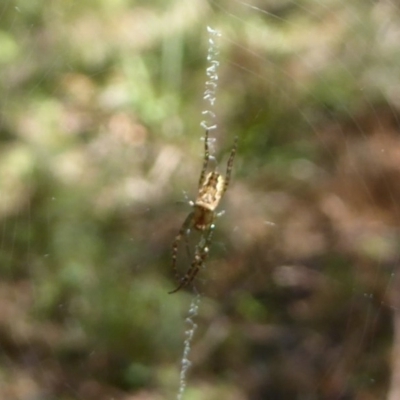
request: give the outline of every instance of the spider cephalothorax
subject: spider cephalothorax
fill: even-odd
[[[229,185],[232,168],[237,146],[237,137],[235,140],[227,165],[227,169],[225,178],[215,170],[207,174],[207,169],[210,156],[209,152],[208,141],[209,132],[207,130],[205,134],[205,152],[202,170],[200,176],[198,194],[195,202],[191,202],[193,210],[187,217],[173,243],[172,256],[172,266],[180,283],[177,288],[169,293],[174,293],[192,282],[199,269],[207,257],[213,231],[215,227],[214,222],[216,215],[215,211],[221,200]],[[196,246],[194,258],[186,274],[182,278],[178,272],[176,266],[178,251],[178,244],[185,235],[186,245],[189,249],[188,236],[192,228],[202,232],[200,243]]]

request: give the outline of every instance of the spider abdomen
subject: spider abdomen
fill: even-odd
[[[197,198],[195,203],[196,205],[211,211],[214,211],[218,205],[222,197],[224,189],[224,179],[219,173],[215,172],[209,172],[204,180],[204,184],[200,187]]]

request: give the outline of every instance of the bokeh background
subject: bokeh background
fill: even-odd
[[[0,398],[24,400],[152,400],[176,398],[187,315],[193,291],[190,287],[173,295],[166,294],[176,286],[171,268],[171,243],[190,209],[186,197],[195,198],[203,154],[202,127],[208,44],[207,25],[220,31],[215,142],[215,155],[223,170],[235,136],[240,138],[231,185],[222,203],[225,215],[219,218],[207,266],[199,274],[194,285],[202,295],[184,399],[285,400],[347,400],[400,399],[400,277],[398,272],[400,205],[400,6],[397,1],[295,0],[146,0],[1,0],[0,11]],[[178,266],[184,271],[188,263],[183,247]]]

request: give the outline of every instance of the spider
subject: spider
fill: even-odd
[[[237,148],[238,137],[236,136],[227,165],[226,175],[224,177],[214,169],[214,171],[206,173],[210,156],[208,143],[209,131],[206,129],[204,141],[204,158],[199,180],[198,193],[195,202],[189,202],[193,209],[185,220],[173,242],[172,251],[172,267],[180,284],[172,291],[169,294],[175,293],[192,282],[208,255],[210,245],[213,232],[215,228],[214,219],[221,214],[215,211],[218,206],[230,183],[231,172]],[[195,254],[190,266],[185,275],[181,277],[176,267],[179,243],[184,236],[185,238],[186,248],[190,255],[188,237],[192,227],[202,233],[201,241],[196,247]]]

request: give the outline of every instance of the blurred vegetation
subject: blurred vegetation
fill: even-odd
[[[397,386],[390,382],[394,342],[396,268],[399,257],[400,143],[399,139],[400,9],[394,2],[290,0],[218,0],[164,1],[104,0],[60,1],[7,0],[0,5],[0,275],[0,378],[0,397],[10,399],[159,399],[176,397],[188,304],[194,293],[190,289],[168,296],[174,286],[170,246],[189,209],[182,191],[194,198],[202,161],[202,117],[208,46],[207,25],[220,30],[220,63],[216,110],[219,130],[215,133],[218,159],[223,167],[235,135],[239,135],[239,149],[234,168],[234,177],[222,206],[227,212],[218,221],[207,269],[199,273],[195,288],[204,293],[191,358],[192,362],[186,399],[355,399],[359,400],[382,399]]]

